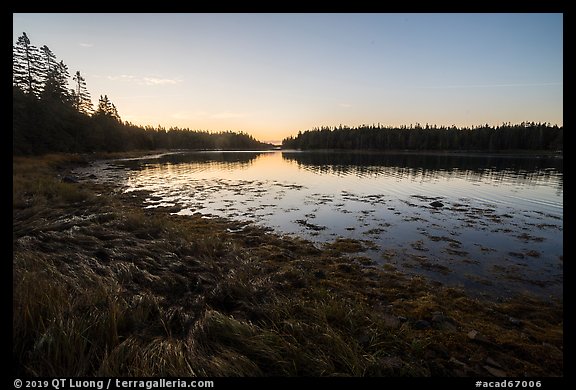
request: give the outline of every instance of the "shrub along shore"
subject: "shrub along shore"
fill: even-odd
[[[306,376],[485,376],[504,377],[563,376],[563,301],[542,301],[530,296],[520,296],[495,302],[469,296],[465,292],[369,262],[362,255],[363,243],[341,239],[320,247],[298,238],[281,236],[254,226],[222,219],[171,215],[164,209],[142,209],[143,193],[124,194],[110,186],[86,182],[69,183],[62,180],[72,167],[89,162],[86,157],[72,155],[13,158],[13,373],[18,376]]]

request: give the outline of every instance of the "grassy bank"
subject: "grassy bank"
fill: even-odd
[[[362,255],[362,243],[342,239],[320,248],[300,239],[279,236],[258,228],[227,220],[171,215],[163,209],[141,209],[142,194],[122,194],[110,187],[88,183],[69,183],[64,180],[71,166],[89,163],[84,157],[62,155],[13,159],[13,369],[16,375],[55,376],[398,376],[563,376],[563,302],[546,302],[524,296],[496,303],[470,298],[464,292],[368,263]]]

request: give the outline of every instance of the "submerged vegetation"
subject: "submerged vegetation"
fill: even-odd
[[[42,157],[14,157],[13,162],[13,371],[18,376],[494,376],[498,377],[563,376],[563,303],[522,296],[495,302],[468,297],[463,291],[402,274],[391,266],[383,267],[365,261],[364,243],[342,239],[321,247],[296,238],[282,237],[251,225],[220,219],[172,215],[162,208],[144,209],[140,206],[146,193],[122,193],[108,185],[67,180],[69,168],[90,162],[82,156],[49,155]]]

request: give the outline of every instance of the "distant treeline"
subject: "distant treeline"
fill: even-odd
[[[177,128],[166,129],[162,127],[138,126],[122,121],[116,107],[106,95],[100,97],[98,107],[94,110],[84,78],[78,70],[73,77],[74,83],[73,88],[69,88],[70,75],[67,66],[61,61],[57,61],[56,57],[46,45],[39,48],[31,44],[27,34],[23,33],[13,47],[13,153],[17,155],[26,154],[41,154],[53,152],[82,152],[169,149],[267,149],[273,146],[258,141],[248,134],[227,131],[218,133]]]
[[[494,127],[487,125],[469,128],[447,127],[426,124],[423,128],[420,124],[397,127],[383,127],[379,125],[363,126],[352,128],[346,126],[317,128],[298,133],[297,137],[289,137],[283,140],[282,147],[286,149],[347,149],[358,150],[362,149],[383,150],[474,150],[489,151],[512,150],[563,150],[563,127],[553,126],[546,123],[523,122],[519,124],[504,124]]]

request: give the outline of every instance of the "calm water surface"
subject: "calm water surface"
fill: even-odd
[[[464,287],[476,293],[503,296],[526,291],[542,296],[561,296],[563,280],[563,158],[543,157],[513,157],[398,154],[275,151],[271,152],[198,152],[161,155],[152,158],[106,161],[78,170],[77,175],[96,175],[96,180],[113,182],[126,192],[144,190],[151,192],[144,207],[176,207],[178,214],[189,215],[195,213],[221,216],[255,223],[281,233],[301,236],[321,244],[340,238],[364,240],[369,249],[358,255],[370,258],[378,265],[389,264],[404,272],[424,275],[442,283]],[[432,201],[440,201],[444,206],[432,207]]]

